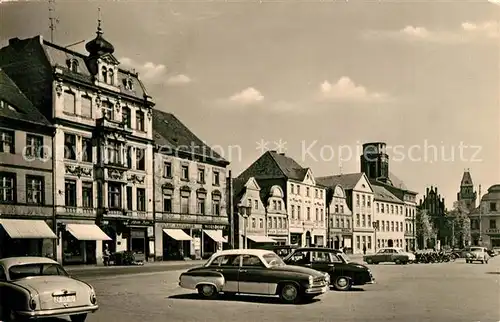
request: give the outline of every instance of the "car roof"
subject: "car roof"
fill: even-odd
[[[0,259],[0,265],[1,265],[7,268],[16,265],[37,264],[58,264],[57,262],[49,258],[45,257],[26,256],[24,257],[12,257],[4,258]]]
[[[228,255],[247,255],[262,256],[267,254],[271,254],[275,255],[275,253],[269,250],[257,249],[232,249],[230,250],[223,250],[215,253],[213,256]]]
[[[342,251],[335,249],[323,247],[304,247],[296,249],[296,251],[323,251],[335,253],[343,253]]]

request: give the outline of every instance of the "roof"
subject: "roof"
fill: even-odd
[[[348,173],[350,174],[333,175],[335,176],[317,177],[316,182],[324,186],[333,187],[339,185],[345,190],[350,190],[354,189],[357,184],[363,176],[363,173]]]
[[[176,117],[172,114],[155,109],[153,109],[153,138],[160,151],[166,154],[172,154],[176,155],[180,152],[196,157],[200,157],[202,162],[205,161],[214,161],[223,163],[228,166],[228,161],[221,157],[218,153],[214,151],[198,137]]]
[[[276,151],[267,151],[261,156],[237,177],[245,178],[254,177],[257,179],[273,179],[282,178],[300,181],[304,180],[309,168],[305,168],[298,164],[294,159]]]
[[[389,180],[391,181],[392,185],[393,186],[402,190],[408,190],[408,189],[404,182],[391,172],[389,172]]]
[[[402,204],[404,202],[398,198],[388,190],[381,186],[374,185],[372,186],[374,193],[374,200],[383,201],[394,203]]]
[[[229,250],[223,250],[215,253],[213,256],[228,255],[247,255],[262,256],[267,254],[271,254],[275,255],[275,253],[269,250],[259,249],[231,249]]]
[[[470,185],[472,185],[473,184],[470,172],[467,170],[465,170],[461,182],[461,186]]]
[[[481,201],[499,201],[500,199],[500,184],[497,184],[492,186],[488,189],[488,193],[485,194],[481,199]]]
[[[27,256],[25,257],[12,257],[4,258],[0,259],[0,265],[4,266],[5,267],[10,267],[15,265],[36,264],[58,264],[57,262],[49,258],[45,257],[39,257]]]
[[[6,74],[4,70],[0,68],[0,101],[5,102],[0,107],[0,117],[18,120],[26,122],[38,124],[38,125],[51,126],[51,124],[38,110],[19,88],[10,77]]]

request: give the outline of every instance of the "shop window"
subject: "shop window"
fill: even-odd
[[[137,188],[137,211],[146,211],[146,192],[144,188]]]

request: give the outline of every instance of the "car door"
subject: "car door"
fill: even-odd
[[[240,256],[236,255],[222,255],[213,260],[209,268],[221,273],[224,277],[225,281],[223,288],[223,292],[232,292],[236,293],[239,292],[238,287],[238,278],[240,263]]]
[[[238,281],[238,288],[240,293],[257,294],[269,294],[272,282],[270,278],[269,274],[266,274],[267,268],[258,256],[250,255],[241,255],[241,265],[239,270]]]
[[[376,253],[374,257],[374,261],[379,262],[384,262],[388,261],[388,249],[381,249]]]
[[[316,270],[329,273],[333,273],[335,264],[333,262],[332,257],[330,252],[322,251],[312,251],[311,254],[312,259],[311,262],[311,267]]]
[[[386,262],[393,262],[400,256],[396,250],[394,249],[388,249],[386,250],[387,254],[387,258]]]
[[[302,250],[298,250],[293,253],[293,255],[288,258],[285,262],[286,264],[291,265],[302,266],[307,267],[311,267],[311,252]]]

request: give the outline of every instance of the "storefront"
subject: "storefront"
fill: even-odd
[[[267,236],[261,235],[248,235],[246,236],[247,242],[247,248],[251,249],[252,248],[261,248],[267,246],[276,245],[276,240]],[[242,237],[245,238],[245,236]]]
[[[46,221],[42,220],[12,219],[0,219],[0,258],[8,257],[27,256],[42,256],[53,257],[53,240],[57,238],[56,234],[51,229]]]
[[[57,225],[59,238],[57,248],[58,254],[57,258],[63,265],[80,264],[102,264],[103,242],[109,241],[112,239],[91,221],[60,221]]]
[[[129,220],[126,224],[129,230],[128,235],[128,245],[127,250],[132,251],[137,261],[148,261],[153,260],[154,256],[154,233],[153,222],[148,220]]]
[[[226,227],[223,225],[203,225],[203,232],[201,244],[202,246],[201,250],[202,258],[207,258],[214,253],[223,249],[223,244],[228,242],[227,238],[223,237],[223,231]]]
[[[201,256],[201,248],[201,233],[202,225],[196,224],[166,223],[155,223],[155,250],[156,260],[181,260],[185,258],[197,258],[197,253]],[[195,232],[194,230],[199,230],[199,232]]]
[[[275,245],[287,245],[288,243],[288,236],[272,235],[267,236],[275,241]]]
[[[295,245],[302,246],[302,233],[291,233],[290,236],[290,243],[291,245]]]

